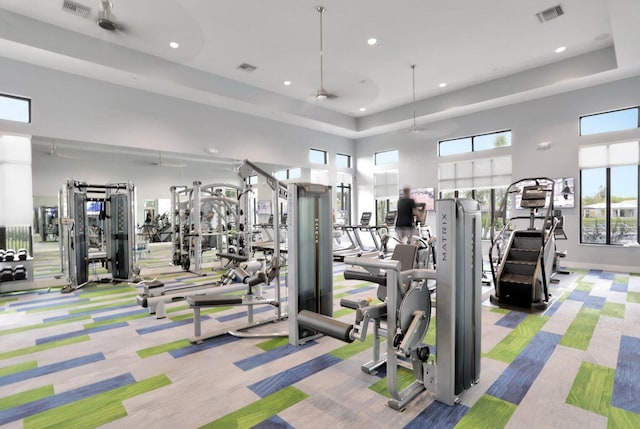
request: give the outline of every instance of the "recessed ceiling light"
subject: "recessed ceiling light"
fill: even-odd
[[[561,53],[565,51],[566,49],[566,47],[562,46],[560,47],[559,47],[555,49],[555,53]]]
[[[366,107],[362,107],[358,110],[360,110],[360,112],[365,112],[367,110]]]
[[[175,42],[173,42],[173,41],[169,43],[169,46],[174,49],[177,49],[179,47],[179,43]]]
[[[447,83],[443,82],[438,85],[440,86],[438,87],[443,88],[447,86]]]
[[[210,154],[214,154],[213,155],[218,154],[218,149],[214,148],[209,148],[205,149],[205,151]]]
[[[367,41],[368,45],[372,46],[376,45],[377,41],[377,39],[375,38],[369,38]]]
[[[292,82],[288,80],[285,80],[283,83],[283,85],[288,86],[290,86]]]

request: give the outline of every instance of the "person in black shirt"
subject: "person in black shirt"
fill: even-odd
[[[399,240],[404,243],[410,243],[412,237],[417,232],[414,223],[414,217],[419,215],[415,201],[411,197],[411,188],[407,186],[402,189],[403,194],[398,201],[397,205],[396,232]]]

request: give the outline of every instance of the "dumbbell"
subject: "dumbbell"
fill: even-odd
[[[26,269],[24,265],[16,265],[13,269],[13,280],[22,280],[26,279],[27,273],[26,274]]]
[[[16,257],[16,253],[15,250],[11,249],[7,249],[5,252],[4,257],[4,261],[10,262],[14,261]]]
[[[27,258],[28,254],[26,249],[22,248],[18,250],[17,255],[18,260],[23,261],[27,260]]]
[[[13,272],[11,268],[12,267],[5,267],[0,269],[0,281],[4,282],[13,280]]]

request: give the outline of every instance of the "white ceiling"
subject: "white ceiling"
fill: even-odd
[[[94,24],[98,9],[98,0],[76,0],[92,9],[91,20],[62,11],[62,0],[0,0],[0,52],[6,57],[126,85],[355,138],[403,127],[415,111],[421,121],[439,117],[440,109],[429,106],[433,100],[474,88],[505,77],[511,80],[509,93],[483,96],[482,104],[522,92],[535,97],[534,89],[546,89],[541,95],[571,89],[571,81],[599,75],[599,82],[623,77],[640,70],[634,47],[639,33],[623,15],[638,11],[638,0],[461,0],[441,1],[409,0],[320,0],[326,11],[324,15],[324,39],[325,89],[339,96],[335,100],[315,101],[312,96],[319,87],[319,25],[318,2],[305,0],[134,0],[112,0],[113,12],[126,31],[110,33]],[[568,69],[577,63],[568,59],[618,45],[626,47],[616,51],[616,64],[577,73]],[[534,88],[524,82],[516,83],[512,77],[520,74],[531,82],[530,70],[546,71],[557,63],[555,81],[544,80]],[[560,3],[566,14],[541,25],[534,14]],[[411,105],[411,64],[416,64],[417,105]],[[258,67],[251,74],[235,69],[243,61]],[[369,37],[378,38],[378,46],[367,46]],[[169,41],[180,42],[180,49],[170,49]],[[559,55],[553,51],[562,45],[567,50]],[[558,69],[566,64],[566,73],[558,75]],[[283,86],[283,80],[292,80],[292,86]],[[449,85],[439,89],[441,81]]]

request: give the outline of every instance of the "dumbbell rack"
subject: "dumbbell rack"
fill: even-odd
[[[13,271],[16,266],[23,265],[26,270],[26,279],[5,281],[0,281],[0,293],[12,292],[29,289],[28,284],[32,284],[33,280],[33,257],[28,255],[26,260],[19,260],[7,261],[0,255],[0,270],[8,267]]]

